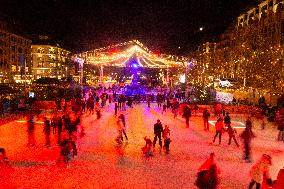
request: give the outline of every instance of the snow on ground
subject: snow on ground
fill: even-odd
[[[0,188],[6,189],[13,188],[27,189],[34,188],[153,188],[188,188],[193,189],[198,167],[206,160],[211,152],[215,152],[217,161],[221,171],[221,180],[220,189],[246,189],[249,182],[248,172],[253,163],[246,163],[242,160],[243,152],[242,146],[238,149],[232,141],[231,146],[227,146],[228,138],[227,133],[224,133],[221,145],[210,145],[214,135],[215,129],[211,124],[210,132],[203,131],[203,121],[200,116],[192,117],[190,121],[190,128],[185,128],[185,120],[180,116],[175,120],[169,109],[163,116],[160,110],[154,103],[152,108],[148,108],[146,104],[140,104],[123,112],[126,116],[127,132],[129,140],[121,146],[117,146],[115,142],[116,133],[116,125],[113,107],[107,108],[102,112],[103,116],[101,120],[96,120],[95,115],[84,115],[82,121],[86,134],[83,138],[79,139],[77,144],[79,151],[78,157],[73,160],[68,168],[56,164],[59,154],[59,148],[56,144],[56,135],[52,135],[52,148],[44,148],[43,124],[36,125],[36,147],[26,147],[27,141],[26,124],[22,122],[11,122],[0,127],[0,145],[6,148],[9,159],[8,163],[0,162]],[[269,122],[265,130],[260,130],[260,121],[254,120],[254,131],[257,137],[252,142],[252,158],[254,162],[264,153],[270,154],[273,159],[273,165],[271,171],[272,178],[275,179],[279,169],[284,166],[284,143],[276,141],[277,129]],[[144,144],[143,136],[148,136],[153,139],[153,126],[158,118],[162,123],[170,126],[172,143],[170,145],[170,154],[166,155],[157,145],[153,157],[147,159],[142,155],[141,148]],[[246,117],[241,115],[231,115],[233,121],[244,123]],[[215,117],[211,115],[211,121],[216,121]],[[243,129],[238,127],[238,135]],[[238,142],[242,144],[239,137]]]

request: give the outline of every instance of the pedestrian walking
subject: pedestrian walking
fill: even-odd
[[[209,119],[210,115],[209,111],[205,108],[203,112],[203,116],[204,128],[205,131],[209,131]]]
[[[213,153],[211,153],[209,158],[199,167],[197,175],[197,180],[196,178],[195,185],[200,189],[216,189],[219,183],[220,183],[219,179],[218,174],[220,174],[220,171],[215,161],[215,154]]]
[[[50,129],[51,125],[50,127],[50,121],[46,118],[48,117],[44,117],[44,127],[43,131],[45,135],[45,145],[46,147],[50,147]]]
[[[165,129],[163,131],[164,144],[164,148],[165,148],[167,154],[168,154],[170,150],[169,151],[169,146],[171,141],[170,136],[170,130],[168,126],[166,125],[165,124]]]
[[[183,109],[183,116],[186,120],[186,128],[189,128],[189,119],[191,116],[191,109],[187,106],[189,105],[185,105]]]
[[[157,123],[154,124],[154,134],[155,136],[153,142],[153,146],[154,148],[157,140],[158,137],[159,141],[160,148],[162,148],[162,144],[161,135],[163,131],[163,127],[161,122],[158,118]]]
[[[273,186],[272,181],[270,177],[270,168],[272,164],[272,159],[269,155],[265,154],[263,154],[261,158],[251,169],[249,173],[250,177],[251,177],[251,181],[249,185],[248,189],[252,189],[255,184],[256,184],[256,189],[260,189],[261,185],[261,184],[263,181],[264,180],[269,186]]]
[[[237,147],[239,147],[239,145],[236,139],[235,134],[237,134],[237,132],[233,127],[232,129],[231,124],[228,124],[227,127],[226,131],[227,131],[229,136],[228,145],[232,144],[231,143],[232,138],[233,139]]]
[[[224,127],[223,120],[222,118],[218,118],[218,119],[215,125],[216,133],[213,140],[213,143],[215,143],[215,140],[218,135],[219,135],[219,145],[221,144],[221,140],[222,134]]]

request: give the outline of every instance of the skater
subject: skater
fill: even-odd
[[[284,166],[283,168],[279,170],[277,177],[276,186],[275,184],[275,189],[283,189],[284,187]]]
[[[261,158],[251,169],[249,173],[251,178],[251,182],[250,183],[248,189],[252,189],[255,183],[256,185],[256,189],[260,189],[261,185],[261,184],[263,181],[264,178],[265,180],[269,186],[271,186],[273,185],[270,176],[269,171],[270,173],[270,167],[272,164],[271,158],[269,155],[265,154],[263,154]]]
[[[48,117],[44,117],[44,127],[43,131],[45,135],[45,145],[46,147],[50,147],[50,129],[51,125],[50,127],[50,121],[46,118]]]
[[[174,115],[174,118],[177,118],[178,113],[179,109],[179,103],[177,99],[174,99],[173,102],[172,107],[172,111]]]
[[[284,111],[282,110],[278,110],[280,111],[277,111],[276,115],[276,119],[277,129],[279,130],[278,137],[278,139],[277,137],[278,141],[284,141]]]
[[[158,118],[157,123],[154,124],[154,134],[155,136],[153,142],[153,146],[155,149],[156,140],[157,142],[157,137],[159,138],[159,142],[160,148],[162,148],[162,144],[161,135],[163,131],[163,127],[161,122]]]
[[[63,125],[62,117],[59,117],[58,122],[58,136],[57,143],[60,144],[61,140],[61,136]]]
[[[8,160],[7,155],[6,157],[6,152],[4,148],[0,147],[0,152],[2,155],[4,160]]]
[[[73,156],[77,156],[77,148],[75,142],[71,139],[73,138],[69,138],[69,136],[65,135],[61,143],[60,144],[61,148],[60,152],[60,156],[66,166],[69,166],[69,161],[73,158],[75,157]]]
[[[170,150],[169,151],[169,146],[171,141],[170,136],[170,130],[168,126],[166,125],[165,124],[165,129],[163,131],[164,144],[164,148],[165,148],[167,154],[168,154]]]
[[[151,97],[149,96],[148,95],[147,100],[148,108],[150,108]]]
[[[231,119],[229,113],[230,112],[226,112],[226,116],[224,117],[224,121],[225,127],[229,127],[227,126],[231,124]]]
[[[220,171],[217,166],[214,157],[215,159],[215,154],[213,153],[211,153],[209,159],[208,159],[199,167],[196,182],[195,180],[195,184],[198,188],[203,189],[216,189],[219,182],[218,173],[219,175]]]
[[[28,144],[26,145],[30,146],[34,146],[35,144],[35,128],[34,117],[32,113],[29,115],[28,122],[28,126],[27,130],[28,134]]]
[[[236,132],[237,133],[235,129],[231,127],[231,124],[228,124],[227,127],[226,131],[228,132],[229,138],[228,145],[232,144],[231,143],[231,141],[232,137],[237,147],[239,147],[239,145],[235,137]]]
[[[51,125],[53,129],[53,134],[56,134],[56,127],[58,127],[58,123],[60,118],[57,113],[56,111],[53,115],[51,123]]]
[[[203,112],[203,117],[204,127],[204,131],[209,131],[209,119],[210,115],[209,111],[205,108]]]
[[[184,107],[183,112],[183,116],[186,120],[186,128],[189,128],[189,119],[191,116],[191,110],[187,105],[185,106]]]
[[[197,104],[195,104],[193,108],[194,112],[194,116],[197,116],[197,112],[199,109],[199,108]]]
[[[243,138],[244,144],[244,151],[245,155],[244,156],[244,160],[248,161],[246,162],[251,162],[250,155],[250,148],[251,150],[250,146],[252,138],[255,137],[251,129],[251,125],[248,124],[247,126],[241,135],[242,140]]]
[[[98,119],[102,118],[101,117],[101,112],[99,102],[97,102],[95,106],[97,118]]]
[[[124,114],[120,114],[119,118],[121,121],[123,125],[122,130],[121,136],[122,142],[123,140],[123,135],[122,135],[123,133],[126,139],[127,141],[128,139],[126,132],[126,123]]]
[[[144,139],[146,143],[144,147],[142,149],[143,155],[144,153],[146,157],[148,157],[153,156],[152,145],[152,141],[146,136],[145,135]]]
[[[116,141],[118,144],[122,144],[123,140],[122,132],[124,125],[123,127],[123,123],[121,119],[119,117],[117,120],[117,126],[118,136],[116,137]]]
[[[215,143],[215,140],[218,135],[219,135],[219,145],[221,144],[221,140],[222,134],[224,127],[223,120],[222,118],[218,118],[218,119],[215,125],[216,131],[216,133],[213,140],[213,143]]]
[[[115,102],[115,108],[114,106],[115,111],[114,115],[117,116],[118,108],[118,104],[119,103]]]
[[[167,106],[164,102],[163,107],[162,115],[164,112],[166,113]]]

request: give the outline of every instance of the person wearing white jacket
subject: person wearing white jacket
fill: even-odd
[[[272,164],[271,158],[272,159],[269,155],[265,154],[263,154],[261,158],[251,169],[249,173],[251,178],[251,183],[250,181],[249,188],[247,189],[252,189],[255,183],[256,185],[256,189],[260,189],[261,185],[261,184],[263,181],[263,179],[265,179],[269,181],[268,184],[271,185],[272,185],[272,181],[270,178],[270,167]]]

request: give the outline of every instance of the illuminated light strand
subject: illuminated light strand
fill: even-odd
[[[179,60],[182,59],[183,61],[187,60],[184,57],[180,58],[176,57],[176,61],[174,60],[175,56],[161,54],[160,57],[151,53],[151,51],[147,50],[149,49],[144,47],[144,45],[137,40],[127,42],[118,44],[90,51],[85,52],[78,55],[80,57],[84,57],[85,61],[86,59],[88,63],[91,63],[97,65],[101,64],[106,65],[107,65],[111,62],[117,61],[122,57],[128,57],[128,59],[135,53],[140,53],[146,56],[144,57],[152,62],[161,62],[162,64],[153,63],[153,65],[157,66],[158,67],[169,67],[184,66],[184,62],[183,62]],[[100,55],[96,55],[96,52],[98,52],[113,48],[119,46],[131,44],[135,43],[135,45],[117,54],[117,53],[110,55],[105,54],[107,53],[100,53]],[[145,61],[145,62],[149,68],[149,66],[154,67],[150,65],[149,65],[147,61]],[[122,63],[121,67],[126,62],[122,62]]]

